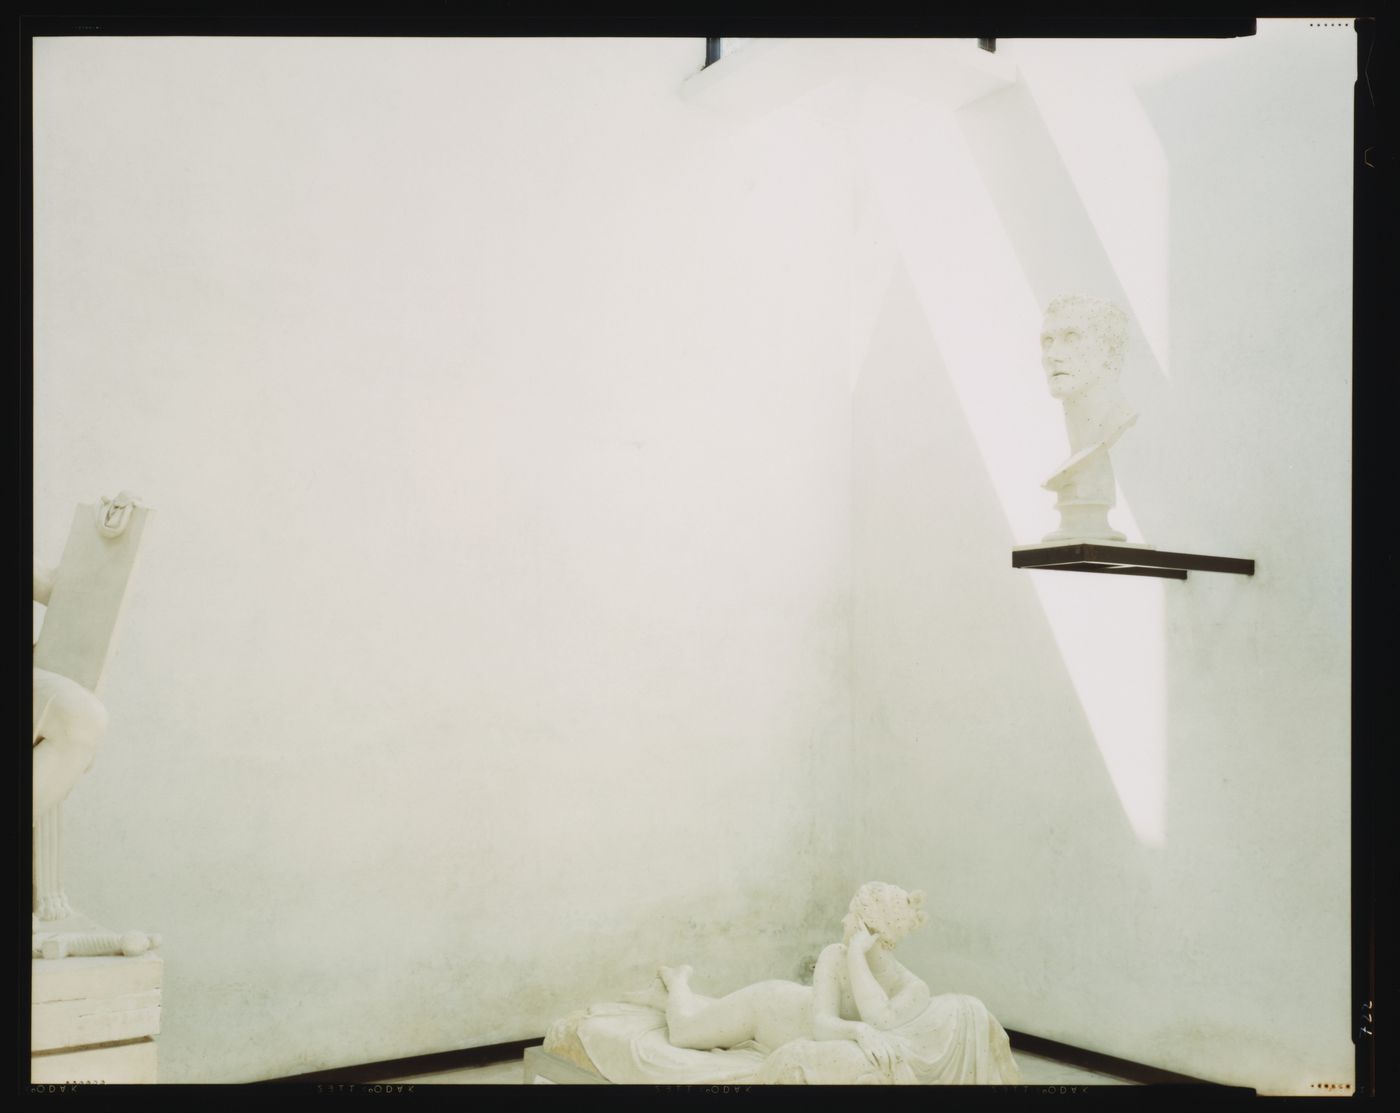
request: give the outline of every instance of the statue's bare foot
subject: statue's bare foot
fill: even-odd
[[[659,968],[658,975],[669,992],[679,985],[687,985],[689,978],[693,972],[693,968],[688,964],[674,967],[664,966]]]

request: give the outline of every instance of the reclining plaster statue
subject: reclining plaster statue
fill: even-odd
[[[962,994],[933,994],[925,982],[894,958],[896,944],[926,920],[923,893],[873,881],[858,889],[842,922],[843,940],[824,947],[816,964],[812,986],[781,980],[762,981],[714,999],[691,989],[691,967],[662,967],[658,984],[615,1005],[596,1006],[555,1023],[547,1036],[543,1050],[617,1082],[735,1082],[829,1084],[871,1083],[918,1084],[1018,1083],[1020,1077],[1005,1031],[978,999]]]

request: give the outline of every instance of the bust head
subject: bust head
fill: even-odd
[[[848,913],[842,921],[844,937],[847,942],[861,925],[877,936],[882,947],[889,949],[916,928],[927,922],[927,915],[922,909],[926,895],[920,890],[908,892],[897,886],[881,882],[870,882],[862,886],[851,900]]]
[[[1052,396],[1062,401],[1068,401],[1116,380],[1121,370],[1127,338],[1127,315],[1111,302],[1080,295],[1063,295],[1052,300],[1045,312],[1041,334],[1042,360]]]

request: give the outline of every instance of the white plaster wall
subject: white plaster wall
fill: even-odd
[[[1349,906],[1349,592],[1351,33],[1265,23],[1256,39],[1221,44],[1008,43],[1004,53],[1021,68],[1021,83],[953,114],[885,97],[871,149],[888,151],[900,119],[934,146],[927,174],[916,157],[871,176],[901,258],[887,287],[854,399],[855,752],[865,759],[864,871],[929,889],[932,928],[907,946],[936,989],[977,993],[1008,1027],[1209,1079],[1293,1094],[1352,1080]],[[1114,452],[1123,501],[1115,517],[1161,548],[1256,558],[1254,579],[1195,573],[1184,583],[1011,570],[1009,549],[1053,527],[1052,495],[1035,489],[1066,451],[1056,407],[1045,396],[1036,340],[1040,305],[1068,289],[1117,298],[1133,310],[1134,334],[1123,386],[1144,414]]]
[[[161,1073],[165,1081],[238,1081],[535,1036],[561,1012],[645,981],[658,961],[693,961],[702,990],[788,975],[835,924],[849,879],[832,865],[849,717],[849,433],[843,259],[850,219],[847,177],[826,132],[799,112],[740,127],[680,101],[679,85],[703,60],[700,41],[65,39],[35,43],[35,549],[56,562],[75,503],[130,487],[157,509],[106,686],[112,726],[102,755],[69,804],[70,894],[110,926],[157,929],[166,937]]]

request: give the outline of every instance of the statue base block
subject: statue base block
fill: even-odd
[[[155,1084],[157,1080],[156,1040],[148,1038],[127,1043],[82,1049],[33,1054],[31,1058],[30,1085],[68,1085],[95,1082],[107,1084]]]
[[[54,1072],[110,1070],[113,1074],[76,1073],[66,1081],[135,1082],[129,1075],[136,1071],[150,1073],[143,1081],[155,1081],[155,1037],[159,1030],[163,963],[159,955],[149,954],[136,957],[77,957],[32,960],[31,1078],[51,1083]]]

